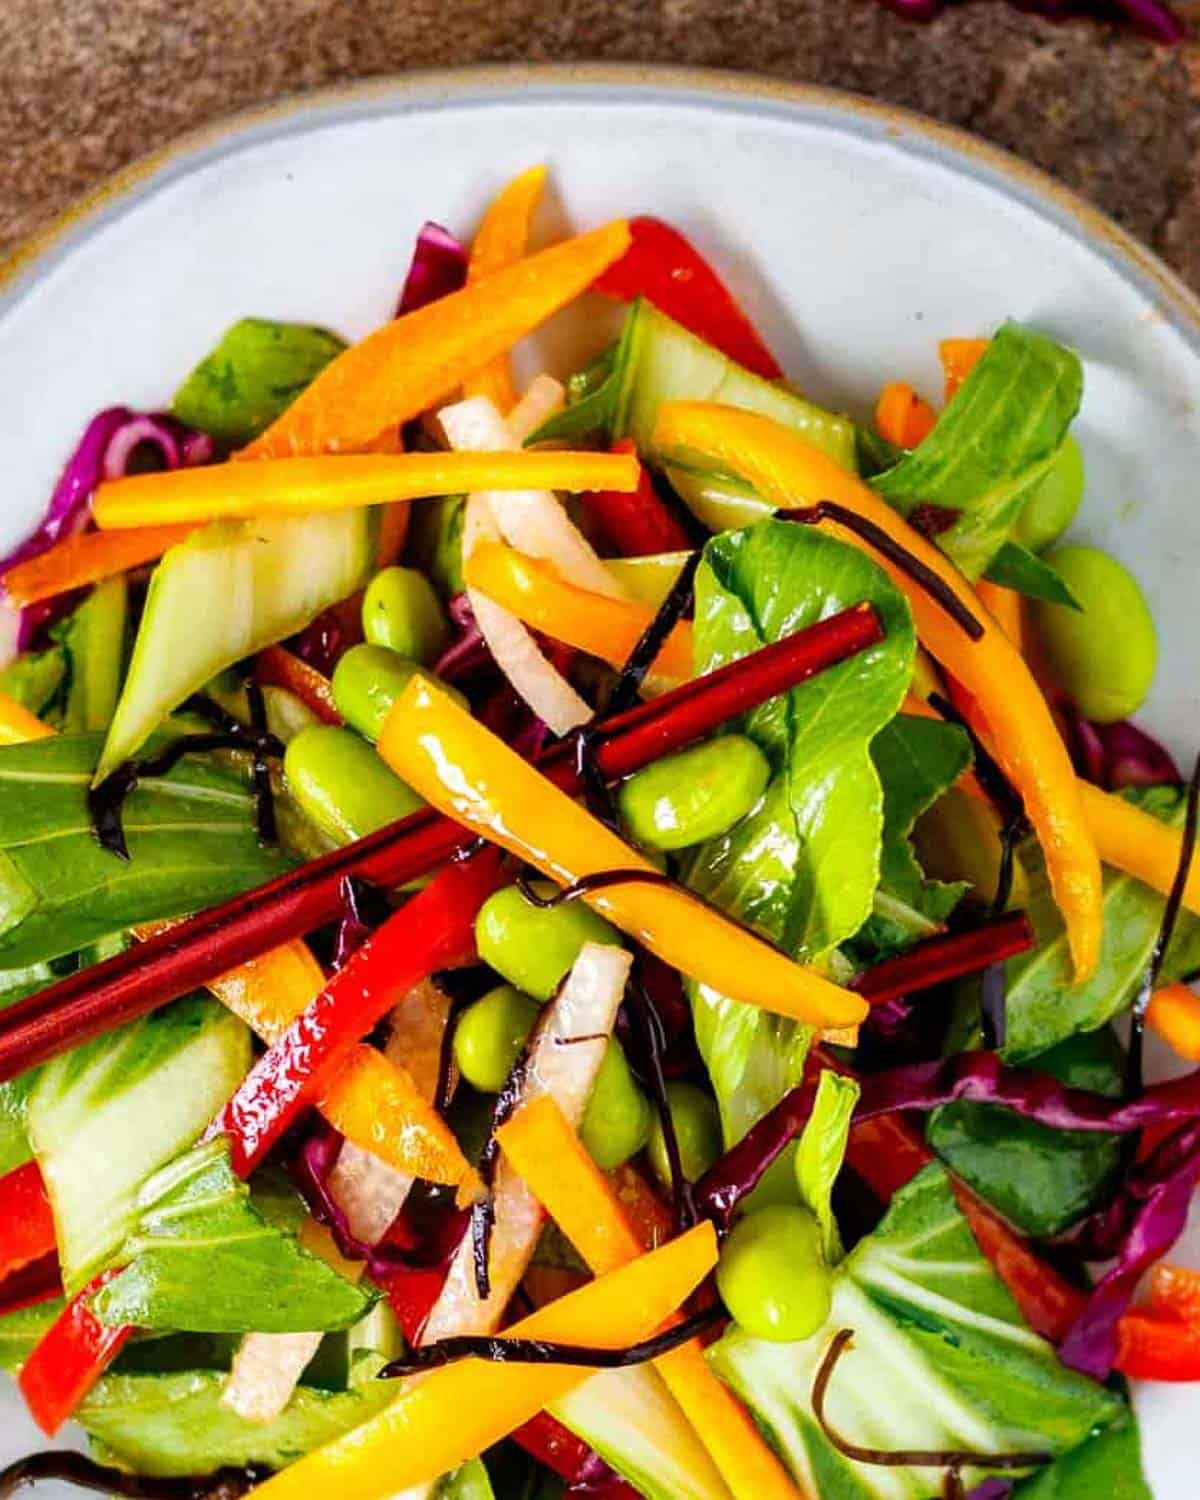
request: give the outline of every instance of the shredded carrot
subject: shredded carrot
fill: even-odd
[[[54,736],[54,731],[18,702],[6,694],[0,693],[0,745],[15,745]]]
[[[1146,1015],[1146,1021],[1172,1048],[1180,1057],[1192,1062],[1200,1062],[1200,998],[1183,983],[1174,983],[1157,990],[1152,996]]]
[[[933,408],[916,393],[911,385],[902,381],[894,381],[885,386],[878,399],[875,412],[876,428],[884,439],[906,449],[915,448],[927,437],[936,423],[937,418]]]
[[[549,563],[497,543],[478,543],[464,566],[465,583],[500,604],[528,626],[620,668],[656,615],[653,608],[640,602],[601,595],[569,582]],[[654,664],[655,673],[676,683],[693,676],[693,645],[691,625],[683,621],[674,627]]]
[[[499,1145],[513,1167],[596,1275],[603,1275],[637,1259],[646,1248],[635,1232],[619,1197],[596,1166],[552,1097],[544,1094],[523,1106],[496,1134]],[[656,1360],[656,1368],[712,1457],[716,1467],[737,1500],[801,1500],[801,1493],[763,1440],[747,1411],[707,1367],[699,1341],[693,1341]]]
[[[953,338],[942,340],[939,344],[939,352],[944,374],[944,399],[948,404],[963,382],[988,348],[989,340],[974,338]]]
[[[540,164],[520,174],[504,187],[486,211],[471,247],[467,276],[468,286],[513,264],[526,255],[532,218],[542,197],[547,168]],[[517,402],[508,355],[505,350],[464,381],[463,396],[487,396],[502,414],[508,413]]]
[[[515,263],[387,324],[333,360],[265,433],[238,454],[242,459],[359,452],[379,436],[449,397],[470,375],[501,354],[585,290],[599,274],[622,255],[631,243],[627,222],[618,220]]]
[[[1018,652],[1023,652],[1024,642],[1024,621],[1023,600],[1020,593],[1012,589],[991,583],[986,579],[980,579],[975,586],[978,597],[988,611],[1000,626]]]
[[[380,517],[376,556],[377,567],[382,568],[397,562],[402,555],[407,538],[411,519],[411,508],[405,503],[394,503],[384,507]]]
[[[1081,780],[1078,784],[1087,821],[1103,862],[1135,877],[1163,895],[1169,894],[1180,860],[1182,849],[1182,830],[1166,824],[1122,798]],[[1200,857],[1193,860],[1182,903],[1191,912],[1200,914]]]
[[[3,577],[3,588],[15,605],[25,606],[104,580],[158,559],[169,548],[185,540],[195,528],[189,525],[149,525],[116,534],[95,532],[73,535],[62,540],[46,551],[10,569]]]

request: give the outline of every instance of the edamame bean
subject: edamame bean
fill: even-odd
[[[1085,474],[1082,453],[1075,439],[1069,435],[1064,441],[1053,463],[1025,502],[1014,528],[1014,540],[1035,552],[1041,552],[1058,538],[1072,522],[1082,500],[1085,484]]]
[[[1046,560],[1060,574],[1082,607],[1082,612],[1034,601],[1032,613],[1034,626],[1051,672],[1085,717],[1101,723],[1115,722],[1135,712],[1146,698],[1155,674],[1157,647],[1155,624],[1138,582],[1119,561],[1095,547],[1066,546],[1049,555]]]
[[[775,1342],[790,1342],[810,1337],[825,1321],[830,1313],[832,1277],[821,1253],[819,1228],[808,1209],[778,1204],[744,1216],[733,1228],[722,1247],[716,1275],[721,1297],[732,1316],[751,1336]]]
[[[454,1035],[454,1056],[462,1076],[481,1092],[496,1093],[502,1089],[538,1017],[539,1009],[535,1002],[510,985],[499,985],[466,1008],[458,1020]]]
[[[540,1001],[548,1001],[587,941],[616,945],[622,940],[613,927],[578,899],[546,910],[530,903],[515,884],[498,890],[485,902],[476,919],[476,939],[480,957],[510,983]],[[555,888],[547,883],[535,887],[540,893],[549,894]]]
[[[767,760],[752,740],[732,733],[664,757],[629,777],[619,789],[618,802],[623,821],[637,843],[660,850],[681,850],[727,831],[755,805],[765,788],[771,772]]]
[[[580,1139],[601,1170],[613,1170],[641,1150],[646,1143],[651,1127],[652,1111],[650,1103],[634,1078],[620,1044],[610,1037],[580,1128]]]
[[[425,575],[414,569],[392,566],[381,571],[371,580],[364,595],[362,615],[364,632],[368,643],[389,648],[402,656],[420,663],[432,662],[448,644],[449,628],[446,616],[435,590]]]
[[[360,644],[345,652],[338,662],[333,675],[332,688],[335,706],[347,722],[373,743],[378,740],[383,722],[395,701],[413,677],[424,678],[452,697],[464,707],[468,707],[467,700],[456,688],[440,681],[418,664],[383,646]]]
[[[668,1105],[678,1144],[684,1178],[695,1182],[720,1156],[723,1144],[716,1102],[701,1089],[688,1083],[670,1082],[666,1089]],[[649,1159],[654,1172],[667,1187],[673,1185],[662,1125],[658,1113],[654,1110],[648,1145]]]
[[[415,792],[389,769],[367,742],[349,729],[323,725],[302,730],[287,746],[283,766],[290,790],[303,811],[325,834],[339,844],[351,842],[410,814],[424,805]]]

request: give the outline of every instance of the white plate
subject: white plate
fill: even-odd
[[[585,68],[477,71],[401,79],[299,101],[198,134],[117,180],[32,247],[0,280],[0,548],[30,527],[84,421],[105,404],[159,405],[230,321],[247,313],[324,323],[356,338],[390,314],[418,225],[428,216],[468,233],[493,191],[520,167],[548,160],[561,211],[577,226],[648,210],[677,223],[712,256],[793,377],[819,401],[866,412],[884,379],[903,376],[933,394],[941,386],[935,346],[940,336],[985,334],[1007,317],[1031,321],[1081,350],[1088,372],[1080,432],[1090,484],[1079,535],[1119,553],[1145,584],[1165,644],[1161,671],[1143,720],[1183,757],[1196,749],[1200,682],[1196,669],[1195,580],[1200,559],[1200,430],[1200,307],[1157,261],[1069,193],[999,152],[913,116],[832,93],[712,74]],[[1195,1500],[1196,1387],[1140,1390],[1148,1469],[1159,1500]],[[34,1446],[38,1440],[6,1383],[0,1403],[0,1462]],[[1177,1257],[1200,1264],[1200,1234]]]

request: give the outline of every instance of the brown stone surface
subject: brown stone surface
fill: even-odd
[[[105,174],[204,120],[275,97],[334,82],[415,68],[490,60],[625,59],[733,67],[854,89],[964,126],[1025,156],[1080,190],[1159,251],[1200,290],[1200,50],[1167,52],[1092,23],[1051,24],[988,0],[954,6],[930,27],[911,27],[870,0],[0,0],[0,250],[12,247]],[[1200,19],[1200,0],[1180,8]]]

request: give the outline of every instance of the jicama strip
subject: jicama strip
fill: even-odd
[[[430,683],[413,679],[390,712],[380,737],[379,752],[398,774],[440,811],[525,859],[562,885],[612,870],[635,871],[644,878],[587,892],[584,900],[671,965],[720,993],[822,1028],[857,1025],[867,1014],[864,1001],[810,969],[806,969],[678,887],[663,883],[654,867]]]
[[[505,418],[510,432],[518,444],[524,444],[526,440],[565,405],[566,393],[562,383],[545,373],[540,373],[531,383],[523,395]]]
[[[27,606],[96,583],[158,559],[169,548],[186,539],[194,528],[189,526],[149,525],[115,535],[93,532],[68,536],[46,551],[18,564],[3,575],[3,590],[16,605]]]

